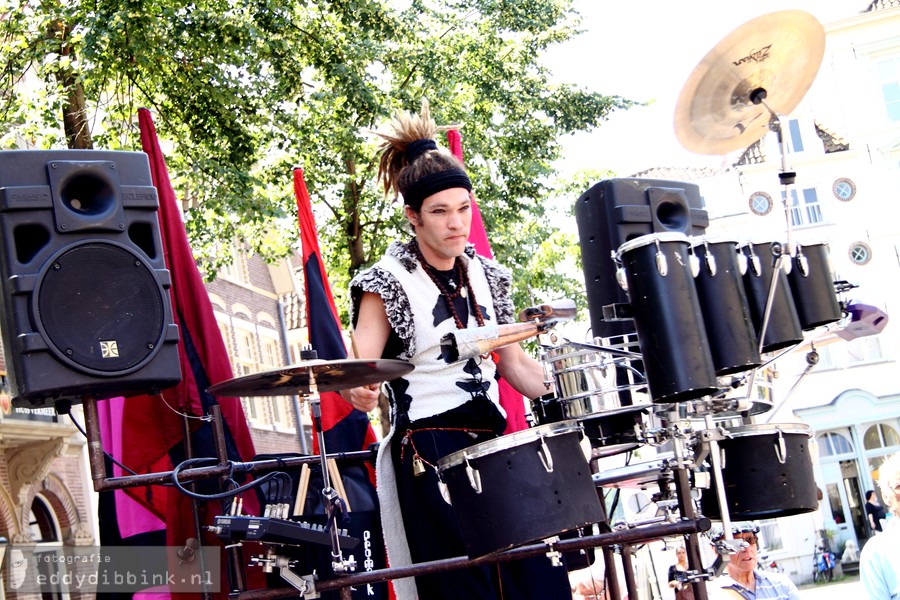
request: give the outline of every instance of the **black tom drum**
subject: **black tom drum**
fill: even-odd
[[[581,427],[575,422],[567,421],[537,427],[513,433],[449,454],[438,462],[438,473],[449,494],[453,508],[460,525],[468,556],[474,558],[551,537],[602,521],[604,513],[581,443],[582,435]]]
[[[830,263],[828,246],[823,243],[807,245],[798,245],[797,250],[792,259],[793,265],[788,277],[793,298],[802,329],[807,331],[823,325],[839,321],[842,317],[842,311],[839,304]]]
[[[810,451],[811,428],[804,423],[749,425],[728,429],[727,437],[718,442],[723,460],[722,476],[729,515],[732,519],[750,520],[784,517],[818,510],[817,491]],[[715,472],[712,488],[703,492],[701,499],[701,512],[707,517],[714,519],[721,518],[721,511],[715,491]]]
[[[705,237],[694,242],[694,252],[699,261],[699,268],[695,281],[716,374],[722,376],[757,368],[762,362],[758,348],[756,331],[754,327],[742,278],[746,268],[746,260],[738,251],[737,241],[713,241]]]
[[[622,244],[615,254],[624,275],[651,398],[656,403],[672,403],[699,398],[718,391],[716,376],[693,277],[688,237],[679,233],[660,233],[640,236]]]
[[[763,329],[763,324],[769,299],[770,287],[774,276],[776,280],[775,294],[772,299],[768,322],[764,334],[761,348],[762,352],[771,352],[797,344],[803,340],[803,334],[787,277],[783,268],[775,269],[775,264],[778,256],[774,250],[782,248],[779,244],[761,243],[754,243],[741,246],[741,253],[745,255],[748,262],[748,267],[743,279],[754,327],[758,337]],[[782,258],[782,265],[790,257]]]

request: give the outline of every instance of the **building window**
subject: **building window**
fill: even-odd
[[[751,212],[759,216],[764,216],[770,213],[773,207],[773,202],[771,196],[765,192],[754,192],[749,199],[749,205]]]
[[[783,550],[783,543],[779,532],[778,521],[774,519],[759,521],[760,529],[760,542],[761,550],[768,552],[775,552]]]
[[[32,543],[43,543],[56,542],[60,541],[60,536],[58,527],[54,516],[48,504],[39,496],[35,496],[32,502],[29,518],[29,531]]]
[[[853,452],[853,445],[846,435],[836,432],[826,432],[817,437],[821,456],[829,456],[841,454],[845,454]]]
[[[870,262],[872,255],[871,247],[867,243],[860,241],[852,243],[848,251],[851,262],[857,265],[865,265]]]
[[[838,178],[833,184],[832,190],[834,195],[837,199],[845,202],[854,199],[856,192],[856,186],[854,182],[848,178]]]
[[[236,376],[242,376],[254,373],[258,370],[258,366],[255,335],[252,332],[239,329],[235,329],[235,334],[237,349],[235,363]]]
[[[886,115],[889,121],[895,122],[900,120],[900,57],[892,57],[878,62],[877,66],[880,84],[886,109]]]
[[[806,188],[801,191],[802,197],[802,202],[796,189],[791,189],[791,206],[790,210],[791,222],[793,226],[798,227],[813,225],[824,222],[816,190],[815,188]]]
[[[868,336],[849,341],[846,345],[849,366],[874,362],[882,360],[883,356],[881,350],[878,336]]]
[[[802,138],[800,131],[800,122],[796,119],[790,119],[788,124],[789,138],[791,146],[791,151],[795,153],[803,152],[804,148]]]
[[[231,250],[232,252],[232,261],[228,264],[223,266],[218,273],[218,275],[235,282],[243,284],[248,284],[250,279],[249,272],[248,258],[246,253],[239,244],[232,244]]]
[[[863,442],[866,450],[873,450],[883,448],[887,448],[900,445],[900,436],[897,431],[892,425],[885,423],[879,423],[869,427],[865,432]]]

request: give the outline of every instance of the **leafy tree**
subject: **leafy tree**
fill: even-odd
[[[399,108],[416,110],[426,96],[439,123],[463,123],[464,151],[494,251],[518,275],[517,304],[527,302],[532,294],[551,295],[573,291],[574,280],[551,266],[573,252],[573,237],[548,224],[554,161],[559,157],[561,136],[598,126],[612,110],[630,107],[631,101],[556,83],[540,60],[545,49],[575,35],[578,21],[567,0],[411,0],[405,8],[387,0],[97,0],[0,0],[0,147],[139,149],[135,115],[140,105],[153,109],[161,138],[171,144],[167,157],[172,178],[188,207],[186,222],[193,247],[210,274],[229,256],[226,240],[238,239],[265,257],[283,256],[298,239],[289,169],[302,164],[319,218],[320,235],[334,289],[343,290],[350,275],[379,256],[389,241],[405,232],[398,207],[374,185],[377,148],[371,133]]]

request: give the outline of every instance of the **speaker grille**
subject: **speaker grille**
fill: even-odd
[[[153,273],[139,256],[118,245],[92,242],[69,249],[50,262],[41,281],[37,299],[37,318],[55,354],[80,370],[112,376],[140,367],[155,355],[163,335],[166,319],[163,292]]]

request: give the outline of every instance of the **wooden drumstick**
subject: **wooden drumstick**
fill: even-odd
[[[331,458],[326,461],[330,477],[335,490],[344,501],[347,512],[351,511],[349,500],[335,459]]]
[[[296,516],[302,516],[305,506],[306,498],[310,476],[310,468],[308,464],[303,464],[301,467],[293,514]]]

